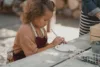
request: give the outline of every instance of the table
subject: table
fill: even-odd
[[[97,65],[91,64],[91,63],[80,60],[79,57],[81,55],[78,55],[74,57],[59,64],[54,66],[55,67],[100,67]],[[86,57],[86,52],[88,56],[90,53],[91,55],[92,51],[91,49],[86,51],[82,53],[80,53],[84,55],[84,53]]]
[[[77,38],[69,42],[68,43],[68,44],[75,45],[78,49],[76,52],[72,53],[61,52],[56,50],[57,49],[51,48],[49,49],[44,51],[31,56],[25,58],[14,62],[8,64],[4,66],[1,67],[52,67],[59,64],[60,63],[61,63],[67,60],[68,58],[77,54],[77,52],[80,52],[78,51],[89,49],[87,48],[91,47],[89,39],[89,35],[87,35],[89,34],[85,35],[79,38]]]
[[[77,57],[72,58],[61,63],[53,67],[98,67],[98,66],[85,62],[81,61],[77,59],[76,58]]]

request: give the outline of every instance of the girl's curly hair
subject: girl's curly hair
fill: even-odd
[[[23,23],[28,23],[32,22],[33,19],[37,17],[39,17],[43,15],[44,15],[45,11],[46,8],[51,11],[53,12],[54,10],[55,5],[54,5],[53,1],[47,0],[29,0],[31,1],[27,2],[27,8],[28,6],[27,11],[23,11],[22,17],[23,17],[22,21],[23,19]]]

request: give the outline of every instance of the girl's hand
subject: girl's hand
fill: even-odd
[[[59,45],[62,43],[66,43],[64,39],[65,38],[60,37],[56,37],[53,41],[52,43],[54,46]]]
[[[64,44],[68,44],[67,43],[64,38],[63,39],[62,43]]]

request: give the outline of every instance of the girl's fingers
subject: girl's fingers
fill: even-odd
[[[65,40],[65,38],[62,43],[64,44],[68,44],[67,43]]]

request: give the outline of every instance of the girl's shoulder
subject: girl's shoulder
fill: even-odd
[[[29,24],[22,24],[19,29],[18,32],[19,33],[23,35],[33,35],[31,28]]]
[[[29,24],[22,24],[19,29],[19,31],[29,31],[31,29]]]
[[[34,40],[35,37],[33,32],[29,24],[22,24],[19,29],[17,33],[20,37],[26,36],[33,40]]]

